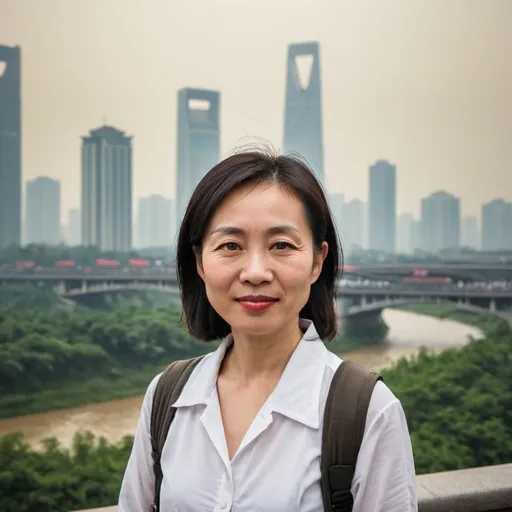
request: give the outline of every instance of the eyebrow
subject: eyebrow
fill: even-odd
[[[247,234],[245,230],[241,228],[234,226],[221,226],[211,231],[210,236],[217,233],[233,235],[245,235]],[[298,233],[299,231],[295,226],[291,225],[277,225],[279,226],[274,226],[267,229],[266,232],[269,235],[281,234],[292,233]]]

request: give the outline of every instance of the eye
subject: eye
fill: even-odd
[[[281,241],[274,243],[274,248],[278,250],[279,251],[287,250],[288,249],[292,249],[293,247],[290,243],[282,241]]]
[[[219,249],[224,249],[228,251],[235,251],[239,249],[239,245],[237,243],[233,242],[226,242],[219,247]]]

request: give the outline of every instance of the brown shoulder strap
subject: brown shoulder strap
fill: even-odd
[[[351,512],[353,505],[353,497],[351,493],[351,486],[357,459],[364,432],[368,407],[375,384],[382,379],[378,374],[367,370],[351,361],[344,360],[340,365],[334,375],[326,401],[322,438],[321,471],[321,481],[324,505],[324,510],[331,512]]]
[[[163,475],[160,461],[162,452],[172,420],[173,421],[176,409],[170,406],[179,398],[188,380],[194,369],[204,356],[200,356],[192,359],[176,361],[168,366],[164,371],[158,381],[154,394],[152,406],[150,432],[152,448],[153,467],[155,475],[155,485],[154,502],[152,508],[154,512],[159,512],[160,491]]]

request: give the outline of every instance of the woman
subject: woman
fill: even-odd
[[[218,349],[204,358],[195,368],[175,405],[176,411],[161,457],[163,479],[160,496],[160,511],[309,512],[324,510],[320,485],[320,461],[323,408],[332,378],[341,361],[320,340],[330,340],[336,335],[337,321],[333,303],[341,253],[326,198],[312,171],[299,160],[285,156],[275,157],[255,151],[232,155],[213,168],[198,185],[191,198],[180,229],[177,252],[177,270],[181,288],[184,318],[190,334],[203,341],[224,338]],[[413,456],[408,430],[401,404],[383,382],[378,382],[371,397],[364,435],[352,483],[353,512],[407,512],[417,510]],[[153,500],[154,484],[149,423],[157,375],[147,390],[119,500],[119,512],[140,512],[150,510]]]

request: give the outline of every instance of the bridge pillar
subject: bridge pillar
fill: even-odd
[[[87,281],[83,280],[81,285],[81,289],[83,292],[87,291],[88,287],[87,285]]]
[[[361,298],[361,306],[363,307],[367,305],[368,300],[366,295],[362,295]]]
[[[61,281],[58,283],[57,290],[58,294],[61,295],[65,294],[67,290],[65,281]]]
[[[489,310],[492,312],[496,312],[496,301],[495,299],[491,299],[490,301]]]

